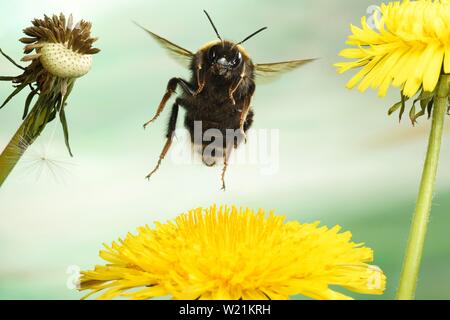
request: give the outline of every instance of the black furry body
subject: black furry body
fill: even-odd
[[[246,137],[246,133],[253,123],[254,114],[251,108],[251,100],[255,92],[254,65],[246,53],[240,46],[228,41],[220,41],[206,46],[191,57],[190,67],[192,74],[190,81],[179,78],[173,78],[169,80],[165,94],[162,99],[155,116],[144,126],[156,120],[163,111],[165,106],[177,89],[181,89],[173,105],[167,128],[166,143],[161,153],[157,166],[148,176],[149,177],[157,170],[170,148],[177,125],[178,116],[180,106],[186,110],[184,125],[190,133],[192,143],[201,154],[203,162],[209,166],[216,164],[218,160],[223,159],[224,167],[222,179],[224,189],[224,177],[230,155],[233,148],[237,148]]]
[[[229,95],[229,90],[231,86],[237,82],[236,77],[226,78],[212,74],[208,74],[205,79],[205,85],[202,91],[198,95],[194,96],[185,90],[177,100],[178,104],[186,110],[184,122],[186,129],[190,132],[192,143],[195,143],[194,138],[194,122],[202,122],[202,137],[209,129],[218,129],[225,138],[231,129],[237,133],[240,129],[241,114],[246,107],[245,104],[249,102],[255,91],[255,84],[253,78],[253,67],[249,65],[246,77],[241,83],[234,94],[234,102]],[[192,67],[192,77],[189,83],[190,87],[198,89],[198,84],[201,80],[197,78],[196,69],[195,64]],[[244,133],[252,126],[254,113],[251,107],[244,123]],[[235,148],[243,140],[235,140]],[[204,147],[211,143],[211,141],[204,141]],[[226,142],[224,139],[224,147]]]
[[[179,78],[173,78],[168,82],[166,94],[163,98],[154,120],[162,111],[169,98],[179,89],[178,96],[173,105],[167,129],[168,149],[177,126],[178,115],[180,106],[186,110],[184,125],[190,133],[192,142],[202,154],[202,158],[205,164],[213,166],[218,158],[228,158],[232,148],[237,148],[245,138],[245,132],[249,130],[253,122],[254,113],[250,105],[251,99],[255,92],[254,69],[252,61],[247,57],[242,55],[239,47],[232,43],[224,41],[211,47],[201,50],[192,57],[190,68],[192,75],[190,81]],[[204,151],[207,147],[214,149],[207,156]],[[162,159],[169,150],[165,148],[162,153]],[[220,141],[215,141],[218,133],[222,136]],[[207,138],[208,132],[214,136]],[[198,131],[201,124],[201,136]]]

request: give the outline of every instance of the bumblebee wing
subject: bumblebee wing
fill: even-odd
[[[255,64],[255,70],[256,80],[261,83],[264,82],[269,82],[277,79],[280,75],[298,68],[308,63],[315,61],[317,59],[308,59],[304,60],[297,60],[281,62],[261,64]]]
[[[158,42],[159,45],[166,49],[170,56],[176,60],[179,63],[185,67],[189,68],[191,63],[192,58],[194,57],[194,53],[177,45],[162,37],[152,32],[136,23],[136,25],[143,29],[146,32],[154,39]]]

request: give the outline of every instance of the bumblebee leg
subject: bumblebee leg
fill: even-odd
[[[245,124],[247,120],[247,118],[251,108],[250,103],[251,105],[251,98],[249,97],[247,98],[246,98],[244,103],[240,118],[240,133],[242,136],[246,144],[247,140],[247,139],[245,131]]]
[[[225,176],[228,168],[230,156],[234,146],[234,143],[227,143],[227,146],[225,150],[224,151],[224,166],[222,172],[221,178],[222,186],[222,190],[225,191],[226,189]]]
[[[234,95],[237,90],[241,84],[245,76],[245,65],[244,63],[243,70],[242,72],[241,72],[239,80],[237,81],[236,85],[230,87],[229,92],[229,97],[233,105],[237,104],[236,103],[234,97]]]
[[[185,92],[186,93],[192,96],[196,95],[195,94],[194,90],[192,89],[190,84],[186,81],[184,79],[178,78],[178,83]]]
[[[229,93],[229,97],[233,105],[236,105],[235,98],[234,99],[234,94],[237,90],[241,84],[243,80],[243,77],[241,77],[235,86],[230,87]]]
[[[205,82],[203,68],[203,62],[201,57],[196,63],[196,70],[197,86],[197,90],[194,92],[193,96],[196,96],[200,94],[203,90],[205,86]]]
[[[168,125],[167,134],[166,138],[167,138],[165,145],[161,153],[157,164],[153,171],[147,175],[146,179],[150,179],[153,174],[158,170],[161,165],[161,164],[170,148],[172,143],[177,121],[179,108],[178,102],[175,102],[172,108],[172,110]]]
[[[180,78],[172,78],[168,83],[166,92],[161,101],[154,117],[146,123],[144,124],[144,128],[147,128],[146,127],[157,119],[163,111],[168,101],[171,97],[174,92],[175,94],[175,91],[178,85],[187,93],[191,95],[195,94],[194,93],[189,84],[184,80]]]

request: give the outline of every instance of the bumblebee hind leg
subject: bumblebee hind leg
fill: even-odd
[[[157,164],[155,168],[148,174],[146,178],[150,179],[153,174],[160,168],[161,164],[170,148],[172,143],[174,134],[175,132],[177,120],[178,116],[179,106],[178,102],[175,102],[172,108],[172,110],[168,125],[166,138],[167,138],[165,145],[161,153]]]
[[[222,188],[223,191],[227,190],[226,189],[226,187],[225,178],[229,163],[229,158],[230,160],[231,153],[235,146],[234,147],[234,143],[228,143],[225,149],[224,150],[223,158],[224,160],[224,164],[221,176]]]

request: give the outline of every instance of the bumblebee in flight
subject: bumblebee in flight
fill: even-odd
[[[167,103],[179,86],[181,93],[176,99],[172,107],[167,130],[166,141],[155,168],[146,178],[150,178],[159,168],[171,146],[176,128],[180,106],[186,110],[184,124],[190,134],[192,143],[201,152],[203,161],[208,166],[214,165],[219,161],[223,162],[222,180],[222,188],[225,189],[225,175],[233,148],[237,148],[241,142],[246,140],[246,133],[252,125],[254,117],[251,101],[256,89],[256,82],[260,79],[273,78],[283,73],[297,68],[316,59],[296,60],[282,62],[255,64],[242,44],[259,33],[267,29],[267,27],[262,28],[237,43],[222,39],[208,13],[204,11],[216,34],[218,39],[205,44],[195,53],[183,48],[160,36],[144,28],[143,29],[163,47],[174,58],[192,71],[192,75],[190,81],[175,77],[169,80],[166,91],[152,119],[145,124],[144,128],[156,120],[164,110]],[[197,123],[201,123],[201,130],[202,138],[204,133],[211,129],[221,132],[224,139],[211,150],[211,141],[196,141],[194,133]]]

